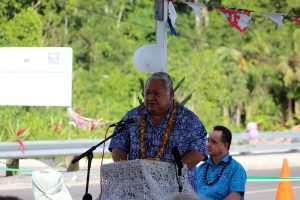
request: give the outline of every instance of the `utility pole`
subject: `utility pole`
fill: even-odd
[[[154,14],[156,22],[156,42],[157,44],[162,46],[166,51],[167,52],[168,39],[167,36],[167,27],[168,9],[168,0],[155,0],[154,11],[155,12]],[[167,70],[167,66],[164,66],[166,67],[162,70],[166,72]]]

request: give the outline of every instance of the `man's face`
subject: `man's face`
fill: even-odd
[[[167,112],[173,98],[173,91],[170,91],[170,94],[167,93],[167,90],[164,85],[164,80],[160,80],[150,79],[147,83],[145,90],[144,96],[145,100],[145,105],[150,114],[155,115],[165,115]]]
[[[211,131],[213,132],[209,134],[209,138],[207,140],[208,155],[213,156],[221,156],[227,153],[228,152],[227,148],[228,144],[223,143],[221,139],[222,131],[216,131],[214,130],[215,131]]]

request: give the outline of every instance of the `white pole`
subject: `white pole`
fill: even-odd
[[[155,0],[155,10],[156,28],[156,42],[157,44],[162,46],[166,51],[167,52],[168,39],[167,38],[167,26],[168,8],[168,0]],[[164,66],[166,67],[162,70],[166,72],[167,70],[167,66]]]

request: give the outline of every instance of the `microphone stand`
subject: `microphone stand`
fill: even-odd
[[[173,147],[172,149],[172,153],[174,157],[175,161],[174,159],[175,167],[176,165],[178,169],[177,174],[177,180],[179,187],[179,193],[181,193],[183,189],[182,180],[182,174],[183,164],[181,160],[181,156],[177,147]]]
[[[80,160],[86,156],[88,160],[88,167],[86,183],[85,195],[83,196],[83,200],[92,200],[92,195],[88,193],[89,182],[90,174],[90,170],[93,157],[94,157],[93,152],[98,147],[116,135],[120,130],[118,130],[110,136],[105,139],[96,145],[92,147],[88,150],[80,155],[76,157],[71,161],[73,165],[74,164],[76,163]],[[122,129],[123,125],[120,129]]]
[[[183,189],[182,180],[182,172],[183,164],[182,163],[180,164],[177,163],[178,171],[178,179],[179,193],[181,193]]]

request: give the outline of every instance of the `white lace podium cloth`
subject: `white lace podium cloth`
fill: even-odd
[[[177,180],[177,168],[173,163],[147,160],[132,160],[130,161],[113,163],[104,165],[102,167],[102,200],[163,200],[172,194],[179,192],[179,186]],[[188,183],[187,172],[187,168],[183,167],[183,175],[182,179],[183,189],[182,193],[196,195],[190,184]]]

